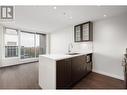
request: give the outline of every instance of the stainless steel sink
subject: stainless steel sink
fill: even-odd
[[[81,53],[67,53],[67,55],[76,55]]]

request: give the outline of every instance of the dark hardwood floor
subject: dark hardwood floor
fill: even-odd
[[[38,63],[28,63],[26,64],[25,64],[13,66],[0,68],[0,89],[39,89],[40,87],[38,85]]]
[[[92,72],[90,73],[84,78],[73,87],[72,89],[124,89],[124,81],[122,80],[117,79],[107,76]]]
[[[31,63],[8,67],[0,68],[0,89],[40,89],[39,85],[38,84],[38,64],[37,62],[35,63]],[[100,74],[94,73],[92,72],[75,85],[72,89],[122,89],[124,88],[123,83],[123,82],[124,81],[120,80],[106,76]]]

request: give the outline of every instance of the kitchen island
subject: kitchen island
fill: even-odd
[[[39,58],[39,84],[42,89],[64,89],[71,88],[73,85],[87,74],[92,71],[92,53],[90,52],[86,52],[88,53],[81,53],[77,54],[79,53],[73,55],[72,53],[72,55],[66,54],[52,54],[40,55]]]

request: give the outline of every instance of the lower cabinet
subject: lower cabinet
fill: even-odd
[[[62,89],[62,88],[66,88],[70,87],[71,83],[71,63],[72,65],[71,59],[66,59],[58,61],[57,60],[57,64],[56,67],[57,65],[56,70],[57,77],[56,75],[57,81],[56,83],[58,84],[56,84],[57,86],[57,88]]]
[[[81,79],[90,72],[92,71],[92,54],[87,54],[89,55],[84,55],[71,58],[60,60],[56,62],[56,85],[57,89],[64,89],[69,88],[74,84]]]
[[[72,82],[74,83],[80,80],[86,73],[86,60],[85,55],[81,56],[80,56],[72,58]]]

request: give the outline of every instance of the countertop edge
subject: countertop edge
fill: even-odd
[[[82,53],[75,55],[66,55],[62,54],[67,57],[57,58],[53,58],[47,56],[49,55],[41,55],[38,57],[43,57],[51,59],[57,61],[65,59],[71,58],[84,55],[88,54],[92,54],[92,52],[87,52],[89,53]],[[51,53],[50,55],[52,55]],[[55,55],[54,53],[53,55]],[[57,53],[57,55],[58,55],[58,54]]]

